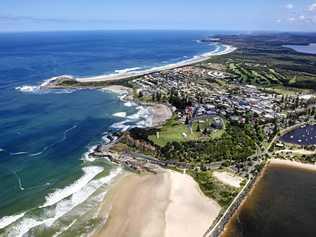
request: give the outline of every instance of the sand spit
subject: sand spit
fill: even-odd
[[[311,171],[316,171],[316,164],[307,164],[295,161],[280,159],[272,159],[268,162],[273,165],[283,165],[290,166],[302,169],[313,170]]]

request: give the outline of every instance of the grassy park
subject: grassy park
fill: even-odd
[[[155,144],[161,147],[165,146],[168,142],[184,142],[188,141],[204,139],[214,138],[219,138],[224,134],[225,129],[213,130],[209,133],[203,135],[204,128],[209,128],[212,122],[211,118],[201,120],[201,121],[193,121],[192,132],[189,128],[189,126],[180,121],[173,117],[162,127],[158,133],[153,135],[149,136],[149,140],[150,140]]]

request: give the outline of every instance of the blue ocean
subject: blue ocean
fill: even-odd
[[[97,160],[86,157],[89,149],[102,141],[106,135],[126,127],[144,124],[148,116],[146,109],[120,100],[121,95],[104,90],[60,90],[44,91],[36,90],[37,86],[50,78],[61,75],[86,76],[93,76],[137,69],[144,69],[178,62],[214,50],[216,46],[197,41],[208,36],[210,32],[184,31],[98,31],[94,32],[57,32],[35,33],[0,33],[0,236],[78,236],[87,234],[97,225],[99,220],[95,214],[99,203],[105,196],[109,186],[125,171],[105,160]],[[126,118],[114,115],[120,112],[126,112]],[[32,89],[26,91],[20,90],[24,85]]]

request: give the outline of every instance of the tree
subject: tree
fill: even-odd
[[[201,131],[200,127],[200,123],[198,122],[196,131],[199,132]]]
[[[141,91],[139,91],[138,96],[140,98],[144,97],[143,96],[143,92]]]

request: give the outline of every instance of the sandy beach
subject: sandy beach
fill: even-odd
[[[173,113],[171,109],[171,108],[164,104],[153,104],[155,105],[148,106],[148,108],[152,116],[151,127],[157,127],[161,126],[168,120],[172,117]],[[133,101],[133,91],[131,88],[123,86],[117,85],[114,85],[103,88],[103,90],[110,91],[114,93],[116,93],[120,95],[127,95],[124,97],[124,101]]]
[[[206,60],[213,56],[217,56],[231,53],[236,50],[236,48],[229,45],[222,45],[226,48],[225,49],[221,51],[215,50],[216,51],[206,53],[199,56],[194,57],[190,59],[186,60],[176,63],[144,70],[136,71],[131,71],[127,72],[110,74],[91,77],[87,77],[75,78],[78,82],[95,82],[110,81],[114,81],[126,79],[133,77],[137,77],[165,70],[168,70],[180,67],[187,66],[205,61]]]
[[[173,114],[171,110],[167,105],[161,104],[156,104],[150,107],[149,108],[153,118],[152,119],[152,127],[158,127],[162,125],[173,116],[171,115]]]
[[[133,92],[132,88],[127,87],[119,85],[110,85],[112,86],[108,86],[104,88],[103,89],[103,90],[107,90],[113,92],[113,93],[122,94],[127,94],[131,95]]]
[[[165,237],[171,237],[180,236],[185,237],[202,236],[211,225],[218,215],[221,208],[214,200],[208,198],[203,194],[198,185],[191,176],[175,172],[170,171],[170,182],[171,186],[170,191],[170,202],[166,212],[165,221],[166,219]]]
[[[214,201],[204,196],[198,186],[190,176],[172,171],[163,170],[157,174],[138,175],[132,174],[128,175],[115,185],[104,201],[101,209],[100,216],[106,220],[104,226],[92,235],[96,237],[112,236],[119,237],[147,237],[202,236],[218,215],[220,211],[220,206]]]
[[[316,164],[307,164],[295,161],[280,159],[273,159],[269,160],[270,165],[271,164],[278,165],[283,165],[297,167],[297,168],[311,170],[316,171]]]
[[[214,171],[213,174],[213,176],[221,182],[225,184],[236,188],[240,188],[240,185],[243,180],[242,178],[238,176],[228,172],[223,171],[223,172]]]

